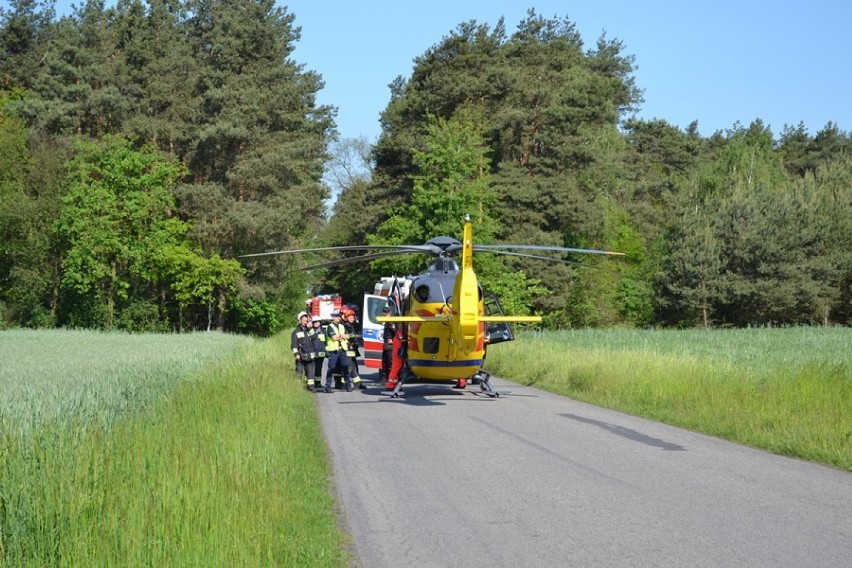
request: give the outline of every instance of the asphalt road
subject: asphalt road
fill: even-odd
[[[463,392],[435,386],[407,386],[404,400],[383,397],[378,386],[350,393],[317,394],[323,428],[331,453],[338,498],[358,565],[365,568],[396,567],[593,567],[597,566],[830,567],[852,566],[852,473],[774,455],[495,379],[500,399],[486,398],[474,386]]]

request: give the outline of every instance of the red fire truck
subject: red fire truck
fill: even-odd
[[[306,312],[311,316],[319,316],[324,321],[330,321],[332,311],[339,310],[343,307],[343,298],[338,294],[325,294],[312,297],[306,300]]]

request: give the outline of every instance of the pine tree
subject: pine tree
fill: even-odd
[[[30,88],[34,78],[40,74],[40,64],[50,50],[50,40],[54,16],[53,3],[48,1],[34,0],[9,0],[9,11],[0,6],[0,77],[0,91],[11,91],[15,89]]]
[[[183,157],[191,174],[179,191],[179,208],[194,223],[193,236],[207,250],[228,259],[240,254],[303,246],[316,236],[324,217],[328,189],[321,183],[327,143],[333,130],[332,109],[316,105],[315,97],[322,84],[319,75],[305,70],[290,58],[300,31],[293,25],[294,16],[275,6],[273,0],[227,2],[215,0],[194,0],[187,3],[188,33],[198,65],[197,91],[187,154]],[[249,284],[242,289],[250,298],[295,307],[304,290],[303,283],[286,276],[290,260],[279,258],[249,265]]]

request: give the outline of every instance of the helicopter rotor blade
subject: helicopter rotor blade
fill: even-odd
[[[434,256],[453,256],[461,250],[462,246],[457,240],[446,237],[440,237],[431,240],[421,245],[406,244],[396,245],[350,245],[301,249],[293,249],[240,255],[236,258],[254,258],[266,256],[336,251],[389,251],[393,253],[403,254],[421,252],[430,254]],[[504,249],[590,254],[620,256],[624,256],[624,253],[599,250],[537,245],[494,244],[489,245],[473,245],[473,252],[498,252],[508,253]],[[363,260],[372,260],[372,258],[366,258]]]
[[[303,249],[293,249],[240,255],[236,258],[246,258],[290,254],[295,254],[315,252],[340,251],[359,251],[382,250],[405,251],[402,253],[413,252],[424,252],[437,255],[441,251],[432,245],[347,245],[343,246],[323,247]]]
[[[496,250],[485,250],[479,252],[512,256],[525,258],[529,258],[574,265],[583,267],[603,270],[607,270],[606,268],[576,261],[569,260],[530,254]]]
[[[395,250],[338,259],[315,264],[296,268],[293,270],[300,271],[307,271],[361,262],[369,261],[403,255],[417,253],[429,252],[430,251],[412,250]]]
[[[602,255],[625,256],[623,253],[592,249],[586,249],[562,247],[539,245],[524,245],[502,244],[493,244],[491,245],[474,245],[474,251],[494,251],[502,249],[532,250],[556,252],[594,254]]]

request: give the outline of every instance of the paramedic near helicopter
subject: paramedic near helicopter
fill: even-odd
[[[291,335],[291,347],[295,360],[295,370],[298,377],[304,375],[306,388],[310,390],[314,390],[315,352],[313,338],[315,332],[310,323],[308,313],[301,312],[297,315],[299,323]]]
[[[383,335],[382,368],[381,366],[380,377],[382,382],[387,382],[389,377],[390,371],[392,367],[393,351],[393,338],[396,332],[396,328],[395,324],[387,322],[384,324]],[[389,316],[392,314],[392,308],[386,305],[383,309],[383,316]]]
[[[387,389],[395,389],[399,380],[405,364],[404,351],[404,339],[405,331],[402,325],[397,324],[395,329],[392,341],[392,349],[391,354],[392,358],[392,362],[387,381]]]
[[[347,354],[349,336],[344,325],[340,322],[340,312],[336,310],[331,313],[332,319],[332,323],[327,326],[325,330],[326,338],[326,354],[328,361],[328,367],[326,373],[326,378],[325,393],[333,393],[334,381],[333,377],[338,368],[344,379],[346,386],[346,390],[351,392],[354,389],[348,368],[349,358]]]

